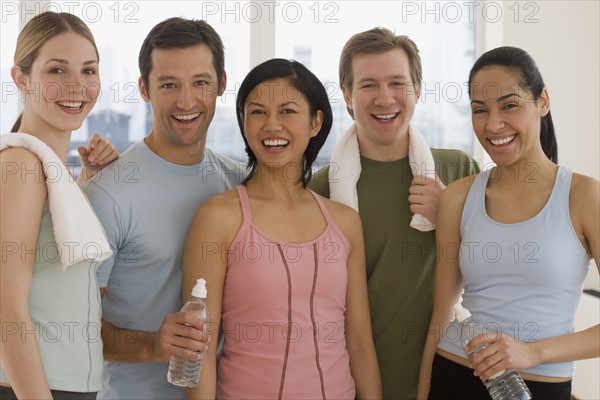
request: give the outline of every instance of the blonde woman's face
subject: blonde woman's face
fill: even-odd
[[[75,32],[70,31],[61,34],[47,41],[41,48],[37,57],[33,63],[31,71],[28,75],[17,74],[17,83],[21,90],[25,101],[25,109],[26,120],[39,126],[38,128],[56,131],[72,131],[78,129],[95,104],[100,94],[100,84],[98,59],[94,45],[86,38]]]

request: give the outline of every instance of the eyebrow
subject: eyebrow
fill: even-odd
[[[413,79],[402,74],[398,74],[400,75],[393,75],[389,77],[385,77],[385,79],[394,80],[400,79],[401,80],[409,80]],[[366,77],[356,81],[359,82],[370,81],[374,81],[378,79],[371,77]]]
[[[174,76],[168,75],[161,75],[163,76],[158,76],[157,79],[159,81],[175,80],[180,79]],[[193,75],[193,78],[204,78],[213,79],[213,76],[209,73],[201,73]]]
[[[69,64],[68,60],[62,59],[52,58],[54,59],[50,59],[44,64],[52,63],[50,62],[55,62],[68,65]],[[98,60],[88,60],[83,63],[84,65],[97,64],[98,64]]]
[[[508,94],[500,97],[494,102],[501,102],[511,97],[515,96],[521,99],[523,98],[518,94],[516,93],[510,93]],[[471,104],[475,103],[480,104],[484,104],[485,102],[481,100],[479,100],[473,99],[472,101],[471,99]]]
[[[255,106],[264,107],[264,104],[258,102],[252,101],[248,101],[246,106],[250,106],[254,105]],[[277,106],[280,107],[284,107],[291,104],[298,106],[300,105],[297,102],[293,101],[289,101]]]

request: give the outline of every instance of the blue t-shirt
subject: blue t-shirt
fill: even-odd
[[[98,286],[107,288],[102,299],[103,318],[120,328],[153,332],[158,331],[166,314],[179,311],[182,306],[182,254],[187,234],[197,209],[206,200],[237,185],[246,176],[243,165],[206,149],[204,159],[200,164],[186,166],[170,163],[152,152],[142,139],[123,154],[83,188],[103,225],[114,256],[102,263],[98,271]],[[130,363],[106,362],[104,372],[104,390],[99,393],[98,399],[168,399],[185,398],[182,389],[167,382],[168,363]],[[119,340],[127,341],[126,337]]]

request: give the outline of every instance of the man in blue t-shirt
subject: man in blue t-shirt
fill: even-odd
[[[195,360],[207,341],[200,319],[193,314],[178,311],[182,308],[181,260],[187,232],[197,208],[209,198],[234,186],[244,178],[243,165],[205,149],[207,131],[215,113],[216,99],[225,91],[224,51],[220,36],[204,21],[170,18],[156,25],[146,37],[139,54],[140,77],[139,84],[142,97],[152,108],[153,128],[144,139],[135,144],[84,188],[87,195],[103,225],[113,251],[113,257],[100,265],[97,275],[102,296],[103,316],[102,334],[105,360],[104,389],[98,394],[99,399],[164,399],[185,398],[183,389],[167,383],[168,362],[173,355]]]

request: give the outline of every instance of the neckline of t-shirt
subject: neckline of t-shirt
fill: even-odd
[[[404,167],[408,164],[409,160],[408,161],[408,156],[402,158],[398,160],[388,161],[381,161],[370,159],[364,156],[360,156],[361,165],[364,167],[389,170],[399,169]]]
[[[199,163],[191,165],[182,165],[173,163],[159,156],[151,150],[144,140],[141,140],[139,144],[139,148],[143,155],[147,158],[154,164],[162,169],[181,175],[196,175],[202,173],[207,164],[213,160],[212,153],[209,148],[205,148],[204,159]]]

